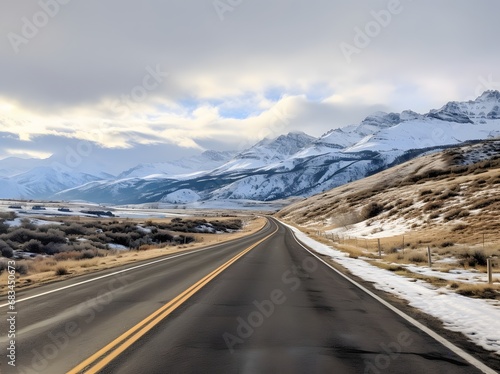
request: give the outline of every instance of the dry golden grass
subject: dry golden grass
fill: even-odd
[[[53,257],[39,258],[32,260],[16,260],[17,265],[25,264],[28,269],[28,273],[24,275],[17,275],[16,289],[20,289],[36,287],[42,284],[115,267],[133,263],[139,261],[151,259],[192,249],[200,248],[235,239],[248,235],[259,230],[264,227],[267,219],[260,217],[246,217],[242,218],[245,223],[243,228],[239,232],[220,234],[191,234],[196,237],[196,241],[187,245],[175,246],[162,246],[140,251],[133,250],[129,251],[100,251],[106,253],[107,256],[88,259],[75,260],[70,257],[61,256],[60,261]],[[0,294],[6,294],[7,274],[5,271],[0,277]],[[61,268],[66,271],[57,271]],[[220,220],[225,219],[217,217]]]
[[[321,241],[347,253],[353,257],[379,257],[379,242],[382,250],[382,259],[373,263],[380,267],[408,276],[421,279],[420,275],[413,275],[399,269],[400,264],[427,264],[427,246],[432,250],[433,268],[445,272],[455,268],[475,269],[483,273],[487,272],[484,264],[476,262],[476,256],[482,263],[488,257],[500,258],[500,149],[500,141],[496,140],[449,150],[415,159],[364,179],[337,188],[294,204],[277,213],[277,217],[312,233],[323,232],[319,236]],[[465,155],[478,149],[489,151],[491,159],[466,166],[458,165]],[[390,233],[394,228],[402,234],[396,235]],[[431,283],[441,283],[445,281],[429,279]],[[323,236],[329,230],[328,240]],[[494,269],[497,273],[500,263]]]
[[[426,175],[433,170],[446,169],[450,163],[446,158],[458,151],[453,151],[435,154],[416,159],[372,176],[312,197],[283,209],[277,216],[309,228],[324,231],[339,228],[349,229],[355,223],[364,221],[363,210],[375,202],[382,210],[373,218],[366,220],[367,225],[393,222],[400,217],[408,222],[407,232],[428,237],[433,236],[437,238],[445,236],[451,240],[471,244],[477,244],[484,234],[490,237],[491,244],[500,244],[500,238],[497,234],[500,230],[500,222],[498,214],[500,207],[500,161],[483,162],[460,169],[460,173],[447,175],[446,178],[428,178],[412,184],[401,183],[408,175]],[[485,147],[498,147],[500,142],[486,142]],[[437,243],[437,239],[430,242]]]
[[[465,296],[477,298],[500,299],[500,285],[486,284],[469,284],[453,282],[450,285],[451,288],[455,289],[457,293]]]

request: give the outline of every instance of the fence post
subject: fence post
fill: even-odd
[[[487,260],[487,271],[488,283],[491,284],[493,283],[492,278],[492,260],[493,259],[489,258]]]
[[[380,239],[378,239],[378,246],[379,258],[383,257],[381,255],[381,246]]]
[[[405,243],[405,237],[403,234],[402,247],[402,252],[404,255]]]
[[[431,250],[430,246],[427,247],[428,261],[428,265],[430,269],[432,266]]]

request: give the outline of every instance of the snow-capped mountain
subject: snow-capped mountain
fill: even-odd
[[[102,171],[100,166],[93,159],[81,160],[77,163],[69,163],[63,155],[56,155],[44,160],[36,159],[27,160],[23,159],[11,158],[0,160],[0,183],[0,198],[29,198],[46,199],[61,191],[66,190],[95,182],[100,185],[107,183],[111,185],[118,180],[136,180],[140,178],[168,177],[174,175],[179,176],[183,174],[194,174],[204,171],[209,171],[231,159],[238,152],[222,151],[207,151],[199,155],[171,162],[148,164],[141,164],[122,173],[117,177]]]
[[[84,184],[101,178],[98,176],[84,173],[72,170],[63,171],[53,167],[39,166],[28,171],[10,178],[10,182],[17,186],[18,193],[22,197],[29,197],[48,198],[54,194],[54,191],[59,191]]]
[[[500,119],[500,91],[485,91],[482,95],[475,100],[466,102],[452,102],[448,103],[439,110],[431,110],[427,115],[427,117],[433,118],[456,123],[475,123],[479,121],[479,123],[486,123],[486,119]]]
[[[240,170],[249,170],[261,168],[279,164],[291,157],[305,147],[311,144],[316,139],[308,135],[303,132],[291,132],[286,135],[281,135],[274,139],[265,138],[250,148],[236,155],[233,159],[212,171],[217,174],[222,174],[228,172],[234,172]]]
[[[409,110],[399,113],[373,113],[358,124],[335,129],[316,139],[304,133],[296,132],[280,136],[274,139],[264,139],[252,147],[237,154],[210,152],[195,158],[175,162],[141,165],[125,172],[112,180],[95,180],[57,193],[53,198],[66,199],[83,199],[97,202],[126,203],[162,202],[176,204],[199,204],[203,202],[219,200],[252,200],[269,201],[291,197],[309,196],[361,178],[417,156],[469,141],[500,137],[500,93],[496,91],[487,91],[474,101],[449,103],[424,115]]]
[[[212,170],[227,162],[237,155],[237,151],[218,151],[208,150],[199,155],[168,162],[164,162],[141,164],[122,173],[117,177],[120,179],[134,177],[145,177],[155,175],[174,176],[178,176]]]
[[[26,172],[33,168],[35,166],[42,163],[44,160],[36,159],[25,159],[17,157],[10,157],[0,160],[0,176],[7,178]]]

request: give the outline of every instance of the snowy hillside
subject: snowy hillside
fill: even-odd
[[[208,171],[217,168],[237,155],[237,152],[225,151],[220,152],[208,150],[199,155],[169,162],[160,162],[156,163],[140,164],[120,174],[118,177],[120,179],[132,177],[146,177],[152,175],[178,176],[203,171]]]
[[[17,157],[9,157],[4,159],[0,160],[0,176],[4,178],[8,178],[28,171],[42,162],[44,160],[34,159],[25,159]]]
[[[39,166],[27,172],[26,172],[7,179],[7,183],[0,188],[0,197],[5,198],[14,197],[27,198],[31,197],[48,198],[54,194],[54,191],[60,191],[72,187],[81,185],[100,178],[97,176],[79,172],[74,170],[69,171],[57,170],[57,168]],[[13,196],[8,189],[13,189],[15,194]]]
[[[316,139],[302,132],[290,132],[289,134],[280,136],[274,139],[264,139],[252,147],[240,153],[229,162],[214,170],[214,173],[219,173],[230,172],[238,170],[251,170],[265,167],[282,162],[286,160],[313,142]]]

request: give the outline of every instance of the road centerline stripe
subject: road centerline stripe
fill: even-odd
[[[164,319],[191,297],[204,287],[217,276],[239,259],[256,247],[272,236],[278,231],[279,226],[278,225],[275,231],[243,250],[226,262],[181,293],[147,317],[114,340],[66,373],[68,374],[89,373],[96,373],[106,366],[112,361]]]

